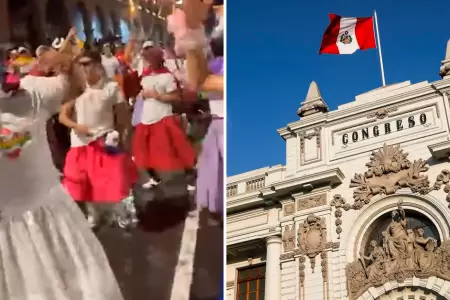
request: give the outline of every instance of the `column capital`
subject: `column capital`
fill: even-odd
[[[267,245],[276,243],[281,244],[282,242],[281,236],[277,235],[271,235],[273,236],[269,236],[265,238],[266,242]]]

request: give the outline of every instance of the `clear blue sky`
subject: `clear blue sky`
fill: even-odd
[[[404,1],[400,0],[355,1],[326,0],[306,1],[292,0],[288,1],[244,0],[227,2],[227,174],[232,175],[262,167],[285,163],[285,143],[275,130],[297,119],[296,111],[305,97],[311,80],[316,81],[324,99],[333,111],[338,105],[352,101],[356,95],[381,86],[378,53],[376,49],[358,52],[352,55],[318,55],[322,35],[328,24],[328,12],[348,17],[358,17],[371,16],[377,10],[387,84],[409,80],[413,82],[438,80],[440,61],[444,59],[446,43],[450,36],[450,0],[421,1],[417,0]]]

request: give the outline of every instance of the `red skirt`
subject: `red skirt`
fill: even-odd
[[[124,153],[114,154],[110,154],[105,151],[103,139],[99,139],[85,146],[70,148],[65,161],[63,185],[71,196],[76,201],[101,202],[105,203],[108,202],[117,203],[129,196],[130,191],[132,184],[136,183],[138,175],[136,167],[128,154]]]
[[[191,169],[195,167],[196,159],[195,151],[182,128],[181,118],[178,116],[170,116],[164,118],[158,122],[150,125],[140,124],[136,126],[133,142],[133,153],[136,165],[140,168],[145,169],[149,169],[159,171],[177,171]]]

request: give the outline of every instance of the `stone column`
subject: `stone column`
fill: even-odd
[[[280,263],[281,247],[282,241],[280,236],[271,236],[266,238],[267,251],[266,266],[265,291],[265,299],[272,300],[280,300],[281,296],[281,270]]]

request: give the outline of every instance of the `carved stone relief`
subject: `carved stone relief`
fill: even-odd
[[[433,276],[446,280],[450,280],[450,240],[445,240],[439,248],[438,243],[434,238],[425,237],[423,229],[414,230],[407,228],[406,216],[400,201],[397,209],[392,212],[392,218],[391,222],[383,233],[383,238],[381,243],[374,240],[370,242],[371,248],[370,253],[361,253],[358,260],[348,264],[346,268],[347,283],[350,300],[356,299],[371,287],[378,287],[389,281],[394,280],[400,283],[404,282],[406,278],[425,278]]]
[[[315,128],[314,127],[314,131],[310,133],[307,134],[306,131],[300,132],[299,135],[300,139],[300,143],[301,153],[304,153],[305,151],[305,139],[307,139],[309,140],[315,137],[316,137],[316,140],[317,148],[320,148],[321,143],[320,138],[320,136],[321,128],[319,127]]]
[[[369,113],[371,114],[367,115],[367,118],[373,118],[382,119],[387,118],[390,112],[394,112],[398,110],[398,108],[396,107],[392,107],[390,108],[383,108],[379,109],[373,113]]]
[[[306,265],[305,267],[306,258],[304,256],[300,256],[299,259],[299,273],[300,283],[300,287],[304,287],[305,275],[305,271]]]
[[[370,160],[366,165],[369,169],[363,174],[355,174],[354,178],[351,180],[350,187],[355,188],[353,195],[354,201],[352,208],[359,209],[370,202],[373,196],[380,194],[385,195],[391,195],[401,188],[408,188],[414,193],[426,194],[431,191],[429,179],[421,173],[428,171],[428,167],[427,162],[421,159],[412,162],[407,159],[408,153],[404,152],[399,145],[389,146],[385,143],[382,148],[372,153]]]
[[[285,227],[282,239],[284,250],[285,252],[293,250],[295,247],[295,226],[293,225],[291,226],[287,225]]]
[[[320,218],[316,216],[311,213],[303,223],[299,225],[298,238],[298,247],[310,258],[312,271],[314,272],[315,266],[315,257],[319,254],[326,248],[327,242],[327,236],[325,218]]]
[[[363,174],[356,174],[351,180],[350,187],[356,188],[353,193],[354,204],[347,203],[345,199],[340,195],[334,195],[330,205],[331,207],[335,207],[335,218],[336,232],[339,238],[342,231],[342,218],[343,210],[347,211],[351,209],[355,210],[359,210],[370,202],[375,195],[390,195],[395,194],[400,188],[408,188],[414,193],[418,193],[424,195],[434,190],[439,190],[444,186],[444,191],[448,194],[446,199],[450,206],[450,170],[443,170],[437,177],[435,183],[431,186],[427,176],[422,173],[428,172],[428,167],[427,162],[421,159],[412,162],[407,159],[408,153],[403,152],[399,145],[389,146],[385,143],[382,148],[372,153],[370,160],[366,165],[369,169]]]
[[[284,216],[288,216],[294,214],[295,210],[295,205],[294,203],[291,203],[284,205]]]
[[[335,208],[335,213],[334,213],[336,220],[335,219],[336,232],[338,236],[339,239],[342,232],[342,222],[341,218],[343,214],[342,209],[346,210],[347,211],[351,208],[351,204],[350,206],[341,195],[337,194],[335,196],[334,194],[332,201],[330,202],[330,206]]]
[[[321,253],[321,258],[322,276],[324,281],[328,281],[328,270],[327,255],[327,251],[326,253],[325,251]]]
[[[326,194],[320,194],[322,195],[318,195],[303,199],[299,199],[297,202],[297,210],[299,211],[308,209],[321,206],[324,205],[326,205]]]
[[[443,185],[444,187],[443,191],[447,193],[446,201],[449,203],[448,207],[450,208],[450,171],[445,169],[443,170],[442,170],[440,174],[437,176],[436,181],[433,187],[436,190],[440,190]]]

